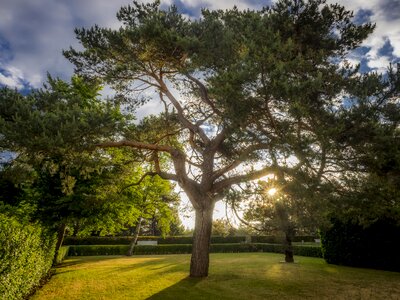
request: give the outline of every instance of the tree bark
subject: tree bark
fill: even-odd
[[[134,249],[137,242],[141,227],[142,219],[143,221],[142,217],[140,217],[134,233],[134,236],[132,242],[130,244],[129,249],[127,253],[127,256],[132,256],[133,254]]]
[[[293,253],[292,240],[292,236],[290,233],[286,233],[285,236],[285,262],[288,263],[293,263],[294,261]]]
[[[192,252],[190,268],[190,277],[204,277],[208,276],[209,264],[209,256],[211,233],[212,227],[213,205],[210,205],[210,207],[204,208],[200,208],[196,209],[195,218],[195,226],[193,238]]]
[[[64,238],[66,229],[66,225],[65,223],[61,223],[59,227],[57,233],[57,240],[54,257],[53,260],[53,265],[56,265],[57,263],[57,258],[60,247],[61,248]]]

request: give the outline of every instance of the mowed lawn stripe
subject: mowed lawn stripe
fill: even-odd
[[[326,264],[323,259],[304,257],[296,257],[297,262],[293,264],[281,263],[282,255],[269,253],[237,253],[233,254],[211,254],[210,276],[203,279],[188,278],[190,255],[161,255],[128,257],[120,256],[97,256],[69,258],[56,269],[56,273],[49,282],[32,297],[36,300],[61,299],[196,299],[300,299],[308,298],[315,299],[400,299],[400,273],[368,269],[353,268]]]

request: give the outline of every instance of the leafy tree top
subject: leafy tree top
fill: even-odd
[[[269,173],[282,172],[293,177],[298,172],[305,172],[317,177],[321,175],[327,163],[329,153],[334,148],[329,137],[339,130],[338,111],[343,110],[344,95],[356,94],[355,88],[361,85],[357,69],[341,63],[348,52],[356,48],[372,32],[374,24],[355,25],[352,21],[353,14],[339,5],[328,5],[323,0],[303,1],[286,0],[259,11],[241,11],[237,9],[212,11],[204,9],[199,20],[187,20],[174,5],[162,11],[159,1],[147,4],[136,2],[120,9],[117,16],[123,25],[117,30],[95,26],[89,29],[76,29],[76,35],[85,49],[81,51],[71,49],[63,53],[75,65],[77,73],[87,78],[103,80],[114,87],[123,100],[140,105],[144,99],[143,95],[158,96],[165,109],[162,119],[168,125],[156,138],[148,139],[144,134],[126,134],[127,139],[108,143],[102,146],[130,146],[152,152],[155,172],[164,178],[179,181],[196,207],[196,197],[219,199],[231,185],[261,177]],[[157,164],[159,152],[167,153],[174,165],[174,173],[161,170]],[[173,137],[185,143],[180,148],[171,141]]]

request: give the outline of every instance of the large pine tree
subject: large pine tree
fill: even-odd
[[[166,109],[159,120],[123,133],[121,138],[97,145],[104,147],[131,147],[146,154],[153,165],[153,171],[146,175],[157,174],[163,178],[176,181],[188,196],[195,210],[196,216],[190,274],[193,278],[208,276],[210,238],[214,205],[235,185],[275,173],[288,179],[307,176],[317,181],[322,179],[324,173],[335,168],[333,157],[341,151],[334,139],[342,130],[340,116],[346,109],[345,103],[355,92],[354,86],[362,86],[363,82],[357,72],[357,67],[352,67],[345,63],[346,54],[356,48],[373,30],[374,26],[370,24],[357,25],[353,23],[353,14],[340,5],[330,5],[321,0],[281,0],[271,7],[257,11],[232,9],[224,11],[203,10],[201,18],[194,20],[186,19],[174,5],[164,10],[160,8],[160,1],[144,5],[134,1],[132,6],[122,7],[116,16],[123,25],[117,30],[95,26],[89,29],[77,29],[76,34],[84,49],[80,51],[72,48],[63,54],[75,65],[77,73],[90,79],[99,79],[113,87],[117,92],[121,102],[139,106],[146,101],[158,101]],[[159,160],[161,155],[169,160],[170,168],[160,168]]]

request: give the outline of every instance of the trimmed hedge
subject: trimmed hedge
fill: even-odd
[[[85,256],[108,255],[126,255],[129,249],[129,245],[75,245],[73,246],[69,246],[69,251],[68,256]],[[134,255],[141,255],[164,254],[180,254],[191,253],[192,244],[182,245],[146,245],[136,246],[134,249]]]
[[[63,245],[129,245],[130,243],[133,239],[133,237],[86,237],[82,238],[76,237],[68,237],[68,236],[64,238]]]
[[[252,243],[261,243],[276,244],[280,244],[284,241],[284,237],[282,236],[251,236],[251,239]]]
[[[210,248],[211,253],[228,253],[251,252],[263,252],[284,253],[284,246],[279,244],[268,244],[262,243],[246,244],[233,243],[235,244],[212,244]],[[128,252],[129,245],[78,245],[76,246],[70,246],[69,256],[83,256],[106,255],[124,255]],[[166,254],[190,254],[192,249],[192,244],[177,244],[175,245],[144,245],[135,247],[134,254],[139,255]],[[322,257],[321,248],[312,246],[293,246],[294,254],[299,256]]]
[[[118,237],[86,237],[82,238],[76,237],[66,237],[63,244],[66,245],[129,245],[134,238],[130,236],[120,236]],[[140,241],[157,240],[158,244],[192,244],[192,237],[166,237],[166,238],[151,236],[142,236],[137,239]]]
[[[129,247],[128,245],[72,245],[74,246],[69,246],[69,249],[68,256],[87,256],[108,255],[126,255],[127,251],[128,251]]]
[[[211,244],[221,244],[228,243],[226,244],[237,243],[244,243],[246,239],[245,236],[228,236],[224,237],[220,236],[212,236],[211,239]]]
[[[62,263],[62,262],[68,255],[69,250],[69,246],[63,246],[59,249],[56,260],[56,264],[58,264]]]
[[[33,292],[37,286],[39,286],[41,281],[48,276],[52,265],[55,248],[56,239],[55,235],[51,233],[41,226],[37,224],[22,224],[14,217],[0,214],[0,299],[23,299]]]
[[[284,236],[251,236],[251,241],[254,243],[264,243],[281,244],[284,240]],[[309,236],[295,236],[292,241],[293,242],[303,242],[301,241],[308,242],[314,242],[316,238],[317,239],[320,237],[312,236],[307,235]]]
[[[284,253],[284,245],[280,244],[256,243],[250,244],[217,244],[211,245],[211,253],[228,253],[251,252],[263,252],[280,253]],[[300,256],[317,257],[322,258],[322,252],[320,247],[312,246],[293,246],[294,255]]]
[[[133,237],[127,236],[120,236],[118,237],[86,237],[82,238],[76,237],[66,237],[64,241],[64,245],[128,245],[132,241]],[[193,237],[180,236],[161,238],[163,237],[149,236],[142,236],[137,239],[140,241],[153,240],[157,240],[158,244],[162,245],[163,244],[192,244]],[[229,236],[225,237],[217,236],[211,236],[211,244],[221,244],[228,243],[226,244],[237,243],[244,243],[247,237],[243,236]],[[283,237],[275,236],[252,236],[251,239],[252,243],[262,243],[281,244],[283,240]],[[293,239],[293,242],[313,242],[316,237],[312,236],[298,236]]]
[[[328,263],[358,267],[364,267],[388,270],[393,271],[400,271],[400,226],[397,221],[393,219],[381,219],[365,228],[361,225],[355,224],[350,220],[345,222],[335,219],[331,221],[333,225],[329,230],[321,233],[322,248],[325,259]]]

